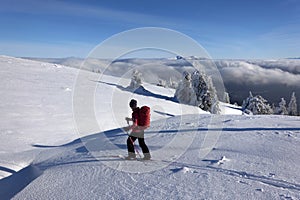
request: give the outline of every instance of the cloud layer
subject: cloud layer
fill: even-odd
[[[277,63],[276,65],[272,63],[271,64],[265,61],[259,62],[257,61],[253,63],[249,63],[248,61],[217,61],[216,64],[220,71],[225,82],[240,83],[242,82],[246,84],[256,85],[277,84],[282,84],[290,86],[298,86],[300,82],[300,59],[298,63],[286,61],[286,65],[281,64]]]
[[[194,58],[192,59],[183,60],[169,59],[127,59],[117,60],[113,62],[110,60],[106,60],[90,59],[85,61],[84,68],[92,71],[96,71],[100,70],[103,73],[120,77],[130,78],[133,69],[138,69],[143,75],[144,82],[157,83],[161,79],[166,81],[171,80],[179,82],[182,77],[182,73],[187,70],[192,71],[196,69],[191,63],[195,61],[200,62],[201,66],[206,69],[214,67],[217,67],[222,77],[225,88],[230,95],[232,103],[237,102],[241,104],[243,100],[247,98],[250,90],[255,95],[261,95],[271,103],[278,104],[283,96],[287,102],[289,102],[292,92],[296,92],[297,101],[300,102],[300,59],[265,60],[211,60]],[[58,63],[80,68],[83,60],[72,58],[66,59],[47,59],[43,61]]]
[[[288,101],[292,92],[296,92],[297,99],[300,99],[300,59],[285,59],[283,60],[272,61],[262,60],[253,61],[241,60],[220,60],[215,62],[223,78],[224,83],[227,89],[231,95],[233,101],[241,102],[247,96],[249,91],[251,91],[255,94],[259,94],[263,96],[271,102],[277,104],[282,96]]]

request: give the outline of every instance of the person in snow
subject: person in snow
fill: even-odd
[[[129,105],[132,110],[132,118],[126,118],[128,125],[130,120],[131,122],[132,120],[132,125],[130,125],[124,128],[125,131],[127,132],[131,130],[131,132],[128,136],[127,142],[128,156],[127,155],[126,159],[135,159],[136,157],[134,146],[134,143],[136,139],[138,139],[139,145],[141,148],[144,155],[144,160],[150,160],[151,157],[150,154],[149,150],[145,142],[144,137],[144,130],[142,127],[138,126],[139,114],[140,107],[137,107],[137,101],[134,99],[132,99],[129,104]]]

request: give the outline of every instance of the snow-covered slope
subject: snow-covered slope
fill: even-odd
[[[125,89],[128,80],[86,72],[84,77],[98,84],[95,93],[95,115],[99,125],[99,130],[88,134],[77,133],[73,118],[72,104],[78,70],[58,65],[1,56],[0,61],[1,78],[0,83],[1,90],[0,151],[0,192],[1,199],[128,199],[136,198],[143,199],[300,199],[300,162],[299,157],[300,143],[299,136],[300,130],[298,117],[276,116],[243,116],[236,106],[222,104],[223,113],[231,115],[214,116],[190,106],[178,104],[164,97],[172,97],[173,90],[145,84],[146,93],[133,94]],[[148,162],[123,160],[117,155],[126,155],[126,143],[127,135],[119,128],[126,125],[124,118],[129,115],[128,100],[133,97],[137,99],[141,105],[146,104],[151,107],[152,125],[146,132],[146,141],[152,154],[153,160]]]

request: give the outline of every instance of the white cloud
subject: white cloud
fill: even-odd
[[[258,65],[261,64],[266,64],[263,60],[260,64],[257,60],[256,64],[247,63],[246,61],[218,61],[216,63],[219,68],[223,78],[225,82],[240,83],[255,85],[270,85],[275,83],[278,84],[282,84],[290,86],[294,86],[298,87],[300,82],[300,74],[292,73],[292,70],[289,71],[288,70],[284,71],[279,68],[273,67],[265,68]],[[287,65],[286,69],[289,69],[288,62],[294,63],[291,68],[293,69],[295,62],[297,62],[300,67],[300,61],[288,61],[287,59]]]

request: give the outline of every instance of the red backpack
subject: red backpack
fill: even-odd
[[[147,128],[150,127],[150,107],[146,106],[142,106],[139,110],[138,126],[140,126],[144,127],[145,130]]]

